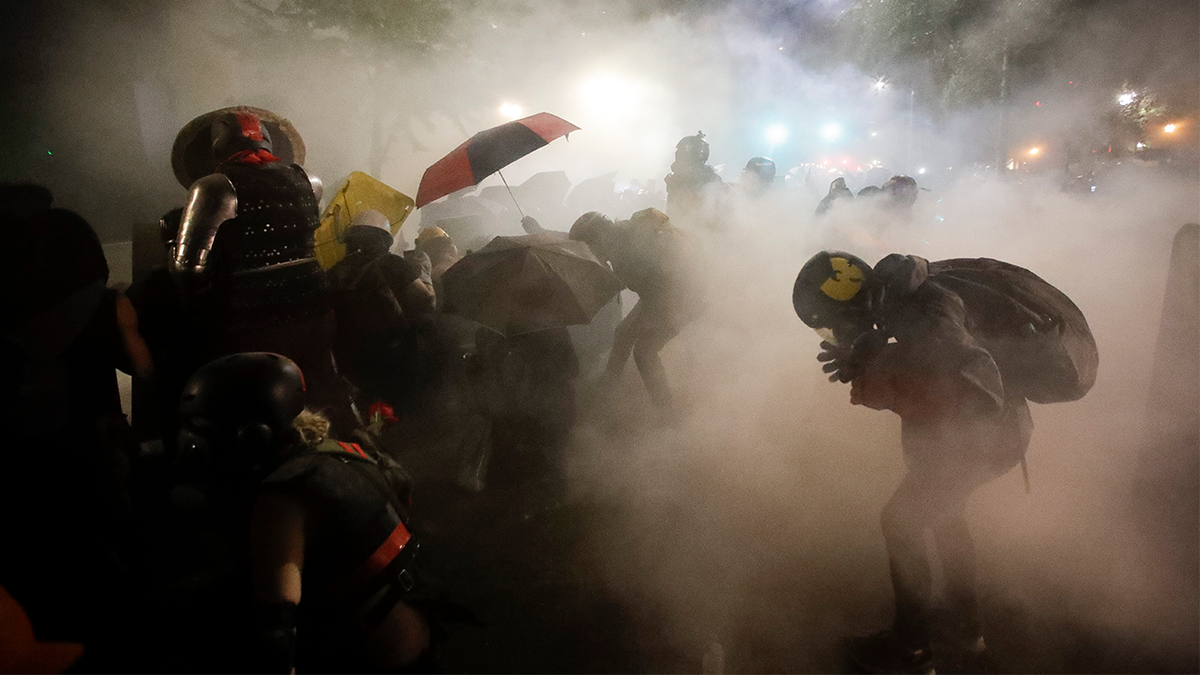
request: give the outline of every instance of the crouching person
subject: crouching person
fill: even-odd
[[[327,439],[328,422],[303,410],[304,378],[295,364],[284,356],[268,353],[245,353],[223,357],[202,367],[185,386],[181,402],[183,450],[204,455],[221,473],[211,476],[210,492],[214,510],[227,514],[230,544],[246,570],[244,577],[253,602],[246,664],[229,664],[245,672],[368,672],[430,669],[430,622],[413,604],[423,588],[415,564],[419,543],[408,527],[408,500],[388,467],[357,445]]]

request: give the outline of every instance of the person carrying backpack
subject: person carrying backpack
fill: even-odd
[[[872,267],[849,253],[826,251],[813,256],[800,271],[793,290],[793,305],[801,320],[824,337],[819,358],[831,380],[851,383],[851,404],[895,412],[901,417],[901,440],[907,471],[882,513],[882,524],[895,596],[895,618],[890,629],[851,640],[848,656],[864,673],[933,672],[931,643],[978,658],[985,649],[975,588],[975,550],[964,514],[965,499],[975,490],[1021,464],[1031,437],[1032,423],[1027,400],[1045,403],[1080,399],[1093,385],[1099,356],[1085,318],[1068,297],[1026,269],[991,259],[963,259],[929,262],[919,257],[891,254]],[[924,537],[932,530],[945,581],[945,599],[951,614],[942,635],[935,636],[931,619],[931,572]]]
[[[433,311],[434,295],[432,285],[422,278],[422,270],[416,262],[388,252],[393,240],[386,217],[378,211],[369,210],[356,215],[343,237],[348,254],[330,270],[337,328],[334,352],[340,370],[370,397],[384,399],[398,405],[410,396],[420,378],[417,372],[417,326],[424,317]]]

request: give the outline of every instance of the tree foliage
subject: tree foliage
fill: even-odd
[[[853,58],[867,71],[886,75],[892,70],[924,64],[936,99],[947,108],[967,107],[1001,99],[1005,95],[1002,83],[1007,56],[1008,73],[1013,76],[1036,72],[1066,23],[1073,20],[1088,0],[1001,0],[997,2],[980,2],[976,0],[857,0],[838,22],[848,36]]]

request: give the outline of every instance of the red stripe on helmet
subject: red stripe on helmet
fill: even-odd
[[[235,116],[240,126],[241,133],[243,137],[251,140],[260,141],[264,140],[263,137],[261,123],[258,117],[252,113],[246,112],[235,112]]]

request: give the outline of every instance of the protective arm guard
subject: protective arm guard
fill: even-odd
[[[237,194],[229,178],[222,174],[214,173],[197,180],[191,187],[188,201],[183,214],[172,257],[171,270],[178,274],[198,274],[203,273],[219,227],[224,222],[235,217],[237,213]]]

